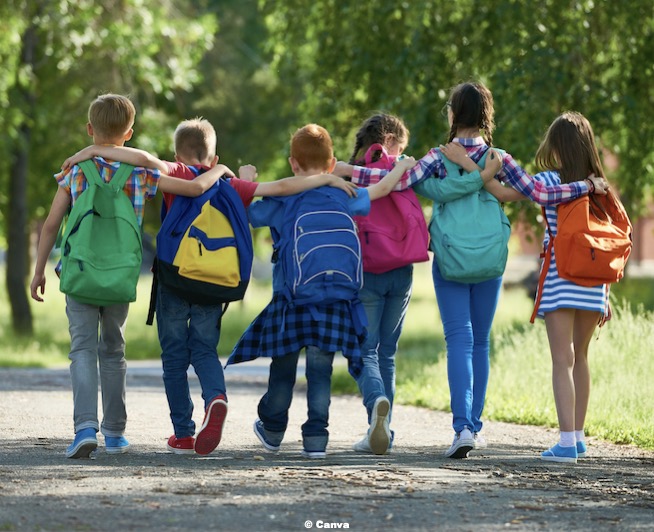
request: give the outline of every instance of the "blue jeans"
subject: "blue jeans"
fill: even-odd
[[[306,351],[306,367],[308,419],[302,426],[303,448],[308,451],[325,451],[329,436],[328,427],[332,372],[334,353],[330,353],[308,345]],[[300,352],[271,359],[268,389],[260,401],[258,407],[258,415],[267,431],[278,433],[278,440],[270,443],[280,444],[288,424],[288,413],[292,400],[299,356]]]
[[[76,433],[87,428],[100,429],[106,437],[121,437],[125,430],[127,417],[125,399],[126,373],[125,346],[124,332],[129,305],[121,304],[99,307],[78,302],[66,295],[66,312],[69,322],[71,345],[69,356],[74,406],[74,428]],[[98,421],[98,383],[101,387],[103,419],[100,427]]]
[[[362,346],[363,368],[357,382],[367,410],[369,423],[371,413],[375,400],[382,396],[387,396],[392,406],[395,392],[395,356],[399,339],[411,294],[413,266],[409,265],[380,274],[364,273],[364,285],[359,295],[366,312],[368,323],[366,342]]]
[[[490,332],[500,293],[502,277],[474,284],[464,284],[443,279],[434,259],[433,266],[433,277],[437,301],[443,324],[447,349],[447,368],[453,418],[453,429],[458,433],[466,427],[473,432],[478,432],[482,427],[481,417],[484,406],[490,367]]]
[[[217,350],[220,334],[220,319],[223,311],[220,305],[208,305],[190,304],[160,284],[158,290],[156,311],[158,334],[162,351],[163,379],[175,435],[179,438],[193,436],[195,432],[195,424],[192,418],[194,404],[191,399],[187,371],[191,364],[200,382],[205,409],[218,395],[227,395],[223,370],[218,358]]]

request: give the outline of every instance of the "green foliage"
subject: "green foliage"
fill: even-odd
[[[319,119],[339,139],[352,135],[362,118],[377,108],[401,114],[411,128],[413,140],[408,151],[418,156],[447,138],[447,125],[439,114],[451,86],[466,79],[477,78],[488,84],[495,96],[497,127],[493,142],[508,150],[528,167],[546,127],[562,110],[573,109],[586,114],[607,151],[619,155],[620,170],[609,176],[618,182],[630,209],[642,205],[643,191],[650,191],[654,178],[654,125],[649,118],[654,110],[654,66],[645,58],[654,56],[654,13],[648,0],[637,0],[624,5],[606,0],[591,2],[496,0],[487,2],[431,0],[398,3],[379,0],[355,3],[334,0],[317,3],[303,0],[285,2],[261,1],[271,35],[276,67],[284,78],[291,76],[306,88],[299,108],[306,121]],[[337,143],[340,159],[349,153],[342,143]]]

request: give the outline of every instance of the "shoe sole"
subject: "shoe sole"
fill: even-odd
[[[369,436],[369,445],[373,454],[378,455],[382,455],[387,452],[390,441],[390,434],[387,425],[388,417],[390,410],[390,403],[387,398],[382,398],[374,404],[371,416],[371,424]]]
[[[172,447],[168,445],[167,446],[168,451],[174,454],[182,455],[189,454],[195,454],[195,450],[193,449],[181,449],[173,447]]]
[[[257,437],[260,441],[264,448],[268,451],[274,453],[278,452],[280,448],[280,446],[273,446],[266,442],[263,436],[259,431],[257,427],[257,421],[255,421],[253,427],[254,432]]]
[[[207,455],[214,451],[221,441],[222,432],[228,409],[227,404],[223,399],[215,399],[209,406],[202,425],[196,437],[195,448],[195,454]]]
[[[541,460],[550,462],[561,463],[575,463],[576,465],[577,459],[577,458],[570,457],[548,456],[542,456],[541,454]]]
[[[587,457],[587,453],[585,452],[581,453],[578,453],[577,458],[585,458]]]
[[[123,454],[129,451],[130,446],[128,443],[128,445],[117,447],[106,447],[105,450],[107,454]]]
[[[92,452],[94,452],[97,448],[97,439],[85,439],[80,441],[76,447],[69,452],[67,449],[66,454],[66,458],[74,459],[85,458],[89,458]]]
[[[467,458],[470,451],[474,450],[474,444],[462,443],[455,449],[450,453],[449,452],[445,454],[446,457],[451,458],[460,459]]]
[[[326,452],[310,451],[305,451],[303,450],[301,454],[304,457],[310,459],[325,459],[326,457]]]

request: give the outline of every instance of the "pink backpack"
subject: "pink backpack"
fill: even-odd
[[[368,216],[355,216],[361,245],[364,272],[379,274],[411,264],[428,260],[429,235],[422,209],[415,192],[411,189],[393,192],[372,202]],[[365,166],[369,168],[378,168],[390,170],[394,167],[396,157],[388,155],[381,144],[373,144],[367,151],[365,157]],[[378,160],[372,161],[373,156],[378,153],[380,156]]]

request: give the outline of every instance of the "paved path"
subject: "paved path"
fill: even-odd
[[[365,431],[365,413],[358,397],[335,397],[332,401],[329,455],[323,462],[301,459],[300,425],[305,415],[304,385],[299,381],[286,440],[279,455],[265,453],[251,431],[258,399],[265,389],[266,361],[227,370],[230,409],[221,446],[209,457],[179,456],[165,452],[165,442],[171,431],[159,368],[156,363],[131,363],[128,375],[128,438],[133,446],[129,454],[115,456],[99,451],[95,460],[66,460],[62,454],[72,435],[72,403],[68,370],[0,370],[0,530],[303,530],[310,520],[313,528],[348,528],[354,530],[537,530],[654,529],[654,453],[590,440],[590,457],[573,467],[542,463],[537,454],[552,443],[556,435],[552,430],[490,422],[484,430],[491,446],[465,460],[443,459],[442,452],[451,442],[450,415],[397,405],[394,414],[396,448],[392,454],[380,457],[355,454],[349,448]],[[192,380],[195,404],[201,404],[196,379]]]

